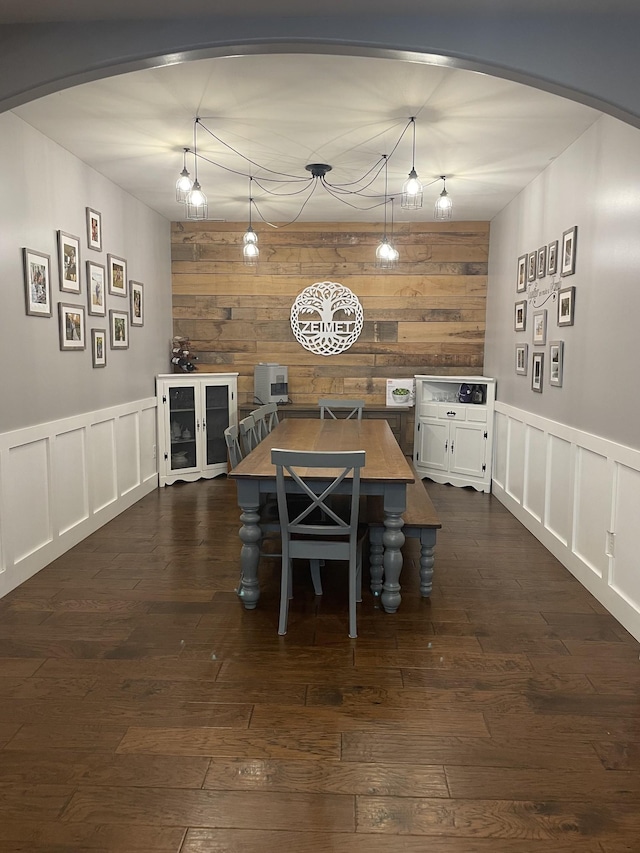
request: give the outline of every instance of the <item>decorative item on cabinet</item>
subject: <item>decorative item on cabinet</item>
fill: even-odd
[[[171,343],[171,363],[173,367],[174,373],[182,373],[180,372],[190,373],[194,372],[198,369],[194,363],[199,358],[193,352],[189,338],[180,336],[174,336]]]
[[[414,439],[414,465],[420,477],[457,486],[471,486],[480,491],[491,492],[491,482],[495,382],[493,378],[478,376],[438,376],[416,375],[416,405]]]
[[[203,478],[212,478],[228,472],[227,450],[224,431],[229,425],[237,425],[237,373],[215,373],[184,376],[162,375],[156,377],[158,422],[157,426],[159,454],[159,486],[169,485],[178,480],[193,481]]]

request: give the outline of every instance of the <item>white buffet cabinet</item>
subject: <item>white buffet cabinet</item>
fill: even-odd
[[[490,492],[492,463],[495,390],[495,379],[479,376],[440,376],[416,375],[416,402],[414,444],[414,465],[420,477],[457,486],[470,486],[485,492]],[[483,394],[483,403],[458,402],[460,386],[464,384],[481,387]]]
[[[159,454],[159,486],[169,485],[178,480],[193,481],[203,478],[211,478],[227,473],[227,449],[223,431],[230,425],[237,425],[237,373],[195,374],[181,374],[160,375],[156,377]]]

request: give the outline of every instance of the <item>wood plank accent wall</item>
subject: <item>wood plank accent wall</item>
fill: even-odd
[[[253,402],[253,368],[257,362],[278,362],[289,367],[289,394],[295,404],[311,404],[324,395],[364,398],[369,405],[384,405],[387,378],[408,378],[417,373],[450,374],[481,374],[483,367],[489,222],[401,223],[394,226],[394,241],[401,255],[396,269],[381,271],[374,266],[375,250],[383,230],[383,225],[328,222],[295,224],[279,230],[258,224],[260,259],[256,268],[242,264],[241,245],[246,223],[200,222],[189,221],[172,223],[173,334],[188,336],[199,355],[199,372],[239,371],[239,403]],[[295,298],[305,287],[324,280],[336,281],[352,289],[364,306],[364,329],[358,341],[344,354],[326,357],[311,353],[297,343],[289,326],[290,308]]]

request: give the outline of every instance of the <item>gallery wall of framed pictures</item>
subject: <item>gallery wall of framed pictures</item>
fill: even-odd
[[[574,325],[576,290],[575,285],[562,287],[562,279],[575,274],[576,269],[578,225],[574,225],[563,232],[561,239],[556,239],[532,251],[521,254],[517,259],[516,276],[516,301],[514,307],[514,329],[516,333],[515,360],[515,373],[524,377],[530,373],[531,390],[537,393],[543,393],[544,382],[553,387],[563,387],[564,350],[565,342],[561,340],[550,340],[546,354],[548,330]],[[529,363],[529,343],[519,339],[520,334],[528,331],[529,325],[532,349]]]
[[[99,255],[88,258],[83,269],[80,238],[62,230],[56,232],[59,291],[63,294],[57,302],[57,313],[54,308],[55,299],[52,284],[52,261],[50,255],[28,247],[22,248],[26,310],[28,316],[51,318],[58,313],[60,351],[85,350],[90,338],[92,365],[95,369],[107,366],[107,342],[111,350],[129,349],[129,328],[144,326],[144,283],[127,279],[127,260],[113,253],[107,253],[104,263]],[[103,249],[103,221],[101,212],[86,206],[86,242],[88,250],[101,253]],[[108,320],[108,328],[87,328],[94,318],[103,318],[102,325]],[[77,302],[69,301],[74,296],[86,298]]]

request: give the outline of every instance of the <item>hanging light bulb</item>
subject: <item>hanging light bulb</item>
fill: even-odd
[[[188,148],[184,148],[183,161],[183,168],[176,183],[176,200],[179,202],[186,202],[187,196],[192,187],[193,184],[186,166],[186,154],[191,150]]]
[[[198,178],[197,137],[197,128],[200,118],[196,118],[194,122],[194,180],[191,189],[188,193],[186,199],[186,215],[187,219],[196,220],[205,220],[208,216],[208,206],[206,197],[201,188]]]
[[[415,117],[411,117],[411,121],[413,129],[412,162],[412,168],[404,184],[401,199],[401,207],[404,209],[417,209],[422,207],[423,203],[423,187],[418,177],[415,167],[415,136],[416,130],[415,121]]]
[[[435,204],[434,219],[437,221],[451,220],[452,216],[453,203],[446,190],[446,179],[444,175],[440,176],[443,181],[444,185],[443,189]]]
[[[387,205],[389,200],[387,196],[388,188],[388,169],[387,171],[388,162],[387,155],[383,155],[385,163],[385,180],[384,203],[384,233],[381,241],[376,250],[376,265],[378,268],[387,269],[395,265],[399,256],[397,251],[389,240],[387,234]],[[393,211],[393,199],[391,199],[392,209]]]
[[[256,266],[259,256],[258,237],[252,226],[252,212],[253,198],[251,197],[252,179],[250,176],[249,183],[249,225],[243,237],[243,261],[246,266]]]

